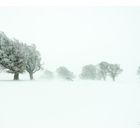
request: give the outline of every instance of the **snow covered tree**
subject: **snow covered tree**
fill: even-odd
[[[69,71],[66,67],[62,66],[58,68],[57,67],[56,71],[58,75],[62,78],[66,80],[68,80],[72,81],[75,77],[73,73],[74,72]]]
[[[25,48],[23,43],[21,43],[17,40],[12,40],[8,39],[4,33],[1,33],[0,36],[0,65],[4,68],[5,68],[8,73],[13,73],[14,75],[14,80],[19,80],[19,73],[23,73],[25,71],[26,67],[26,61]]]
[[[2,57],[2,53],[3,51],[2,50],[4,46],[9,45],[9,39],[5,34],[4,32],[0,31],[0,59]],[[0,63],[0,69],[3,70],[5,69]]]
[[[5,34],[5,33],[0,31],[0,48],[1,48],[5,46],[9,45],[10,40],[9,39]]]
[[[34,45],[29,46],[24,43],[22,43],[15,39],[14,40],[10,40],[3,32],[0,32],[0,66],[5,69],[8,73],[13,73],[14,75],[14,80],[18,80],[19,78],[19,73],[23,73],[26,69],[27,72],[29,72],[30,78],[32,81],[33,77],[33,73],[34,73],[39,70],[40,70],[41,66],[41,58],[40,53],[36,50],[36,46]]]
[[[33,78],[33,74],[41,69],[41,56],[38,50],[37,50],[35,45],[34,44],[30,46],[27,46],[26,50],[27,62],[26,67],[26,71],[29,73],[30,79],[31,80],[35,79]]]
[[[110,64],[108,70],[110,76],[113,80],[114,82],[115,80],[115,78],[123,71],[120,67],[120,65],[116,64]]]
[[[109,63],[107,62],[102,61],[104,62],[99,63],[98,68],[99,73],[102,79],[103,78],[105,81],[108,73]]]
[[[24,49],[23,44],[18,41],[14,40],[15,41],[10,41],[10,44],[6,46],[2,46],[0,50],[0,64],[5,68],[8,73],[13,73],[14,75],[14,80],[19,80],[19,73],[23,73],[25,71],[26,65],[26,57],[24,51],[25,53],[25,47]]]
[[[87,65],[85,65],[82,69],[82,71],[80,75],[80,78],[83,79],[90,79],[95,80],[96,78],[96,66],[95,66],[91,64]]]

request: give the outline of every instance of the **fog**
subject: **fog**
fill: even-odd
[[[140,34],[140,8],[138,7],[64,7],[1,7],[0,12],[0,30],[5,32],[6,35],[11,38],[16,38],[20,40],[29,44],[35,43],[42,56],[42,62],[47,69],[54,71],[57,67],[62,65],[66,66],[77,74],[81,72],[81,67],[86,64],[96,64],[102,61],[107,61],[111,63],[116,63],[120,64],[124,71],[121,78],[127,80],[136,80],[137,78],[136,72],[140,62],[139,48],[140,44],[139,38]]]
[[[140,57],[139,53],[140,49],[140,17],[140,7],[59,7],[0,7],[0,30],[4,32],[9,38],[16,38],[25,43],[30,44],[34,43],[41,54],[43,66],[47,69],[53,72],[60,66],[66,66],[71,71],[78,76],[80,73],[83,65],[92,64],[97,64],[103,61],[120,64],[123,71],[113,83],[111,78],[106,81],[100,80],[100,81],[76,79],[72,82],[58,79],[55,73],[54,79],[48,80],[41,78],[41,76],[45,77],[42,71],[35,74],[35,80],[30,81],[28,73],[20,74],[20,81],[13,81],[13,74],[0,73],[0,80],[1,87],[0,96],[0,127],[23,128],[65,128],[76,128],[80,127],[93,128],[111,128],[115,127],[128,128],[136,128],[140,127],[140,104],[139,100],[140,96],[140,80],[136,74],[137,69],[140,64]]]

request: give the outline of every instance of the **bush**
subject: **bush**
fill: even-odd
[[[58,68],[57,67],[56,71],[59,77],[61,77],[63,79],[72,81],[75,77],[73,73],[74,72],[69,71],[66,67],[62,66]]]
[[[42,78],[49,79],[53,79],[54,77],[54,76],[53,72],[49,71],[50,70],[45,70],[44,74],[43,74]]]

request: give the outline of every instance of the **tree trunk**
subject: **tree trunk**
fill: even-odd
[[[103,80],[106,81],[106,76],[103,76]]]
[[[115,76],[112,77],[113,81],[115,81]]]
[[[19,73],[14,73],[14,80],[19,80]]]
[[[33,73],[29,73],[30,77],[30,81],[31,80],[35,79],[33,77]]]

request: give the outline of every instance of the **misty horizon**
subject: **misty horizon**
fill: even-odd
[[[139,25],[140,21],[139,19],[140,9],[139,7],[86,7],[81,8],[75,7],[76,8],[48,7],[35,7],[37,8],[29,7],[2,7],[0,10],[1,23],[0,24],[0,30],[4,32],[7,36],[11,38],[15,38],[25,43],[30,44],[35,43],[42,56],[42,62],[45,63],[45,67],[50,70],[53,70],[60,66],[65,66],[77,73],[79,73],[83,65],[90,64],[96,65],[102,61],[106,61],[110,63],[115,63],[120,64],[124,71],[123,74],[126,78],[128,75],[132,78],[136,78],[136,72],[139,65],[139,49],[140,43],[138,38],[140,29]]]

